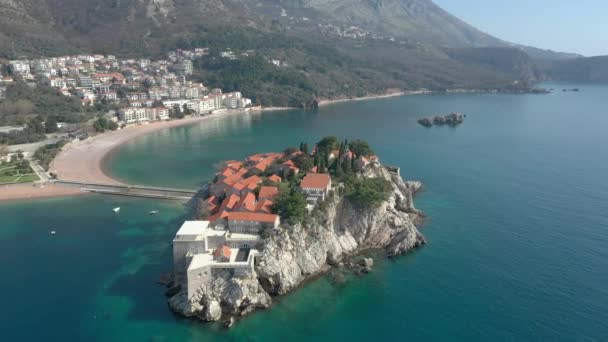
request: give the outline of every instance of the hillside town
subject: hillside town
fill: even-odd
[[[362,170],[371,163],[379,165],[378,158],[367,148],[350,151],[347,141],[338,147],[332,139],[329,144],[317,145],[309,154],[307,144],[301,144],[300,149],[292,148],[279,153],[262,153],[249,156],[243,161],[231,160],[223,162],[209,188],[209,193],[198,208],[203,219],[195,221],[186,221],[177,232],[173,241],[174,274],[176,282],[186,294],[189,300],[198,296],[197,292],[221,273],[227,272],[234,276],[247,276],[255,273],[255,258],[260,252],[259,248],[264,236],[270,231],[278,229],[283,224],[294,224],[293,217],[298,206],[302,211],[301,215],[308,215],[330,197],[342,185],[338,176],[346,172],[354,173]],[[355,141],[352,146],[367,146],[365,142]],[[332,183],[332,175],[338,181]]]
[[[116,120],[128,124],[169,119],[170,114],[189,114],[200,115],[223,109],[233,109],[251,107],[251,100],[243,97],[240,92],[223,93],[221,89],[209,89],[204,85],[190,80],[193,70],[193,59],[208,55],[208,49],[200,48],[191,51],[179,50],[170,52],[166,59],[152,60],[143,58],[137,59],[121,59],[111,55],[79,55],[34,59],[12,60],[6,63],[5,68],[10,76],[4,76],[0,81],[0,99],[12,82],[23,81],[33,86],[43,85],[55,88],[64,95],[78,98],[83,107],[92,106],[99,102],[114,104],[121,108],[116,114]],[[230,50],[225,53],[229,57]]]

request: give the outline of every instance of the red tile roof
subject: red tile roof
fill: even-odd
[[[261,182],[263,180],[259,177],[254,175],[254,176],[249,177],[241,182],[245,184],[248,185],[253,184],[257,184]]]
[[[231,176],[235,173],[235,170],[232,169],[228,167],[228,168],[225,169],[219,174],[227,178]]]
[[[269,157],[261,161],[254,166],[254,168],[260,171],[265,171],[276,159],[276,157]]]
[[[227,218],[228,220],[249,221],[261,222],[266,223],[274,223],[278,216],[273,214],[254,213],[244,212],[229,212]]]
[[[270,200],[267,199],[259,201],[256,207],[256,212],[260,212],[270,214],[272,213],[272,208],[273,202]]]
[[[251,192],[246,195],[243,198],[239,205],[239,209],[242,211],[247,211],[251,212],[255,211],[255,195]]]
[[[232,194],[223,201],[220,208],[220,211],[227,210],[232,210],[237,206],[241,199],[238,195]]]
[[[300,187],[303,188],[324,189],[328,187],[331,181],[331,177],[327,174],[308,173],[301,182]]]
[[[269,175],[268,179],[273,182],[278,183],[280,183],[282,180],[283,179],[279,176],[275,174],[274,174],[270,176]]]
[[[279,191],[277,187],[269,186],[262,186],[259,193],[258,197],[260,200],[263,199],[271,199],[275,197],[279,194]]]
[[[214,257],[221,257],[225,258],[230,259],[231,254],[231,250],[228,246],[224,245],[222,246],[218,246],[218,248],[213,252]]]

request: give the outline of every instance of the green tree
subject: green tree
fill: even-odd
[[[345,156],[342,160],[342,169],[345,175],[349,175],[353,173],[353,171],[351,159],[347,156]]]
[[[304,171],[309,171],[314,167],[314,163],[313,159],[309,156],[305,154],[301,154],[292,159],[292,160],[296,166],[300,169]]]
[[[117,123],[111,120],[108,120],[108,129],[112,130],[113,131],[117,130],[119,126],[118,125]]]
[[[344,170],[343,170],[341,161],[338,159],[337,158],[333,165],[334,169],[334,175],[338,178],[342,178],[344,175]]]
[[[48,133],[53,133],[57,132],[58,128],[57,127],[57,120],[55,116],[51,115],[52,116],[48,116],[45,122],[45,132]]]
[[[352,202],[355,206],[363,208],[377,207],[389,198],[392,189],[392,185],[388,180],[381,178],[359,178],[352,176],[347,178],[345,182],[346,186],[346,198]]]
[[[290,155],[299,151],[299,149],[295,147],[288,147],[284,149],[283,153],[287,155]]]
[[[337,149],[340,145],[337,137],[333,136],[327,136],[320,140],[317,144],[318,149],[327,153],[328,154],[333,150]]]
[[[28,122],[26,129],[30,130],[31,132],[40,134],[44,134],[46,130],[40,118],[41,117],[36,117]]]
[[[285,222],[292,225],[301,223],[307,213],[306,205],[306,201],[303,194],[293,189],[291,190],[281,192],[279,196],[275,200],[273,206],[273,211],[277,213]]]
[[[105,131],[107,128],[107,119],[102,117],[99,117],[93,124],[93,128],[94,128],[96,132],[105,132]]]
[[[175,104],[170,112],[170,117],[173,118],[177,119],[181,119],[185,117],[185,113],[182,112],[180,106],[177,104]]]
[[[374,154],[374,153],[370,146],[366,141],[360,140],[356,139],[358,140],[351,141],[348,146],[349,146],[349,150],[354,153],[357,157],[362,156],[366,157]]]

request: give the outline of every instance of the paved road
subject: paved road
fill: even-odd
[[[41,181],[45,183],[49,182],[49,178],[47,173],[46,172],[37,162],[30,160],[30,166],[35,173],[37,174]]]

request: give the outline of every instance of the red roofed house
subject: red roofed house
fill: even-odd
[[[308,204],[315,204],[319,198],[323,200],[328,193],[331,188],[331,178],[329,174],[309,173],[301,180],[300,186],[300,190],[306,195]]]
[[[239,206],[238,210],[241,211],[252,212],[256,211],[256,202],[255,195],[251,192],[248,193],[243,197],[239,205]]]
[[[222,245],[217,247],[213,254],[214,260],[220,262],[229,262],[230,260],[231,254],[231,250],[228,246],[224,245]]]
[[[246,174],[247,170],[243,168],[223,180],[219,180],[211,186],[211,192],[218,196],[225,194],[227,190],[235,184],[243,180],[242,176]]]
[[[228,225],[230,232],[240,233],[257,234],[264,228],[277,228],[280,223],[279,215],[260,213],[238,212],[231,212],[227,214]]]
[[[299,168],[297,168],[293,161],[289,160],[280,165],[280,169],[283,174],[284,177],[286,177],[291,173],[298,174],[299,172]]]
[[[279,193],[279,191],[277,187],[271,186],[262,186],[260,189],[259,195],[258,196],[258,200],[261,201],[265,199],[271,200],[275,198]]]
[[[241,200],[239,196],[234,194],[233,194],[229,196],[223,201],[219,210],[220,212],[226,210],[234,210],[240,202]]]
[[[260,177],[253,175],[255,176],[248,177],[247,179],[241,180],[237,184],[232,185],[231,189],[227,189],[227,193],[234,193],[239,194],[242,196],[249,192],[253,191],[262,180]]]
[[[270,176],[269,175],[268,179],[273,182],[278,183],[280,183],[282,180],[283,179],[279,176],[275,174],[274,174]]]
[[[271,214],[272,212],[272,207],[273,203],[271,200],[265,199],[259,201],[256,207],[256,212],[263,213]]]

